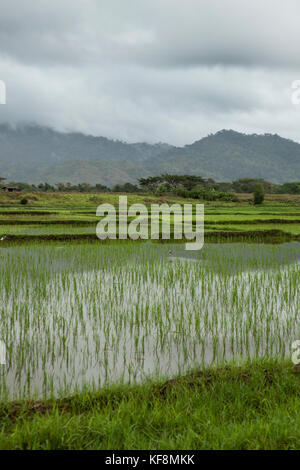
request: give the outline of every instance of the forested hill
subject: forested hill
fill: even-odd
[[[163,156],[162,172],[167,172],[172,168],[173,173],[186,174],[198,174],[206,177],[210,177],[218,181],[231,181],[243,177],[253,177],[262,178],[277,183],[300,180],[300,144],[276,135],[267,134],[261,135],[254,134],[250,135],[244,134],[230,130],[223,130],[184,147],[170,150]],[[161,157],[155,159],[155,164],[161,164]]]
[[[87,182],[92,184],[99,183],[111,186],[117,183],[131,182],[135,183],[139,177],[169,173],[201,175],[205,178],[211,177],[217,181],[230,181],[243,177],[259,177],[278,183],[300,180],[300,144],[276,135],[267,134],[261,135],[248,135],[229,130],[224,130],[208,136],[189,145],[178,147],[160,143],[156,144],[140,143],[129,144],[124,142],[77,133],[61,133],[49,128],[33,125],[28,125],[15,128],[2,124],[0,128],[0,175],[10,181],[24,181],[32,183],[68,181],[72,183]]]

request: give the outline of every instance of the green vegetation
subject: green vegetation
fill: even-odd
[[[253,197],[253,201],[255,205],[258,205],[263,203],[265,195],[263,186],[260,184],[258,184],[255,189]]]
[[[37,192],[0,193],[0,336],[7,348],[7,365],[0,367],[0,449],[7,449],[288,449],[299,449],[299,374],[291,363],[291,345],[299,336],[299,316],[300,200],[298,196],[267,195],[263,205],[254,206],[251,200],[225,201],[205,201],[205,245],[203,250],[187,255],[182,244],[154,242],[100,241],[95,236],[97,205],[108,202],[118,206],[119,194],[109,192],[97,193]],[[192,199],[170,194],[157,195],[128,193],[128,204],[139,202],[149,207],[153,203],[201,203],[203,199]],[[29,201],[27,205],[20,204],[23,197]]]
[[[232,130],[222,130],[182,148],[170,149],[159,159],[155,157],[152,169],[157,174],[171,172],[175,167],[178,174],[189,174],[192,170],[193,174],[199,174],[206,178],[211,178],[217,181],[232,181],[246,176],[252,178],[264,178],[275,183],[282,183],[295,180],[295,175],[299,177],[300,173],[300,144],[274,134],[254,135],[243,134]]]
[[[300,194],[300,182],[291,182],[289,183],[285,183],[279,187],[278,192],[282,194]]]
[[[71,245],[67,243],[48,246],[31,245],[2,249],[0,271],[2,305],[0,309],[0,336],[5,339],[9,360],[9,377],[2,376],[0,387],[0,399],[65,395],[84,386],[96,388],[112,383],[141,381],[148,377],[163,377],[183,372],[197,365],[201,367],[226,361],[265,357],[284,357],[290,354],[291,340],[296,337],[300,302],[298,287],[299,268],[296,262],[300,252],[299,243],[282,245],[206,244],[201,251],[188,256],[182,245],[171,245],[174,258],[168,256],[169,244],[124,242]]]
[[[258,187],[260,192],[271,194],[288,194],[295,195],[300,194],[300,182],[285,183],[282,185],[271,183],[260,178],[244,178],[231,182],[217,182],[210,178],[206,180],[200,176],[188,175],[163,174],[159,176],[152,176],[139,179],[139,186],[130,182],[114,185],[112,189],[101,184],[92,185],[88,183],[83,183],[73,184],[60,182],[54,185],[47,183],[41,183],[37,185],[20,182],[10,182],[9,185],[15,187],[22,191],[38,193],[38,192],[91,193],[130,193],[141,194],[146,193],[160,196],[165,195],[172,196],[178,196],[184,198],[201,199],[205,201],[214,201],[218,200],[230,202],[238,202],[238,194],[248,194],[257,192]]]
[[[65,234],[67,239],[82,240],[97,241],[95,234],[96,225],[99,219],[96,215],[96,207],[103,203],[108,203],[118,206],[120,194],[108,192],[102,193],[51,192],[17,193],[0,193],[0,236],[8,236],[2,244],[30,240],[52,240],[62,240]],[[254,206],[251,197],[246,201],[239,197],[237,202],[233,201],[213,200],[206,200],[207,194],[220,195],[216,190],[206,194],[206,190],[196,194],[197,199],[182,197],[170,194],[165,195],[141,194],[128,193],[128,205],[135,203],[143,203],[150,211],[150,206],[155,203],[180,204],[205,202],[205,233],[206,241],[227,241],[231,239],[237,241],[286,241],[299,239],[300,213],[300,196],[294,195],[290,201],[285,195],[266,195],[264,205]],[[28,202],[27,206],[20,205],[24,197]]]
[[[150,383],[140,386],[127,386],[111,387],[94,393],[86,392],[65,399],[34,402],[16,402],[0,407],[1,420],[0,449],[9,449],[175,449],[300,449],[300,374],[294,371],[288,362],[263,361],[242,366],[230,366],[207,370],[161,383]]]
[[[69,181],[72,185],[87,182],[92,185],[99,184],[110,187],[128,182],[135,185],[139,178],[169,173],[186,174],[202,175],[202,178],[225,182],[237,180],[246,176],[250,178],[262,178],[277,184],[298,180],[300,173],[300,145],[293,141],[269,134],[259,135],[248,135],[230,130],[224,130],[180,148],[165,144],[152,145],[145,143],[129,144],[100,137],[90,136],[78,133],[62,133],[40,126],[25,126],[14,128],[2,123],[0,127],[1,149],[0,175],[11,181],[26,181],[37,185],[43,182],[53,185],[59,182]],[[229,189],[219,189],[225,192]]]

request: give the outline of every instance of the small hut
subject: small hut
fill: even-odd
[[[2,190],[6,192],[20,192],[21,190],[22,189],[17,186],[5,186],[1,188],[3,189]]]

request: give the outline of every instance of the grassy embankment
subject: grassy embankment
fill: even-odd
[[[187,449],[300,449],[300,402],[299,397],[300,375],[288,363],[260,362],[239,367],[235,366],[212,369],[159,384],[148,384],[141,386],[111,388],[91,394],[87,393],[60,400],[39,402],[14,402],[0,407],[1,419],[0,449]]]

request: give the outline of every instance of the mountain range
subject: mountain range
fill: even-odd
[[[177,147],[163,143],[152,144],[146,143],[135,143],[131,144],[106,138],[71,132],[59,132],[49,128],[36,125],[26,125],[14,127],[7,124],[0,124],[0,176],[12,181],[34,183],[47,182],[53,184],[59,182],[68,182],[72,183],[87,182],[93,184],[100,183],[111,187],[115,184],[128,182],[136,183],[138,178],[162,173],[199,175],[205,178],[212,178],[216,181],[231,181],[244,177],[262,178],[277,183],[300,180],[300,144],[291,140],[283,138],[276,134],[244,134],[231,130],[222,130],[183,147]]]

